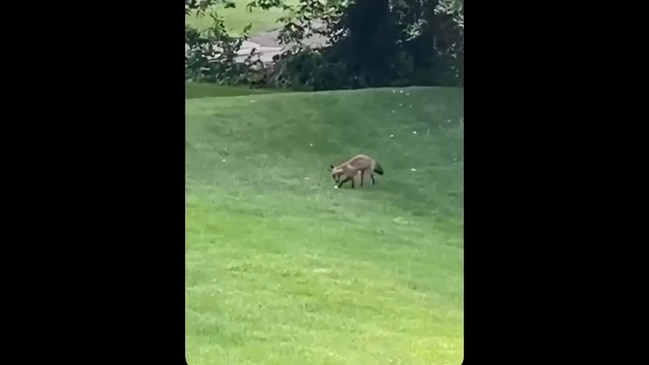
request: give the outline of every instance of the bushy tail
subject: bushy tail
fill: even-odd
[[[375,172],[379,175],[383,175],[384,173],[384,171],[381,165],[377,162],[375,164],[374,172]]]

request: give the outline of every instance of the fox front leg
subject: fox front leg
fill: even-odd
[[[339,179],[339,182],[337,186],[339,188],[346,182],[350,179],[347,177],[343,178],[345,179]]]
[[[374,174],[370,174],[370,176],[372,180],[372,184],[375,185],[375,179],[373,175]]]

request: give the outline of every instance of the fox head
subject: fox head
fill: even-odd
[[[329,170],[331,171],[333,180],[337,183],[339,182],[341,173],[342,173],[342,169],[336,168],[332,165],[331,164]]]

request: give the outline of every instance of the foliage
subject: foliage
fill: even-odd
[[[459,84],[463,86],[464,70],[464,23],[463,4],[464,0],[440,0],[435,9],[435,13],[438,18],[443,19],[442,26],[438,27],[440,37],[445,42],[444,46],[439,47],[439,51],[442,55],[451,58],[449,69],[454,73],[453,76],[457,79]]]
[[[229,36],[217,12],[211,13],[215,25],[204,34],[190,28],[186,29],[186,40],[190,49],[186,62],[188,79],[209,81],[230,84],[244,84],[267,87],[315,90],[414,85],[463,85],[464,33],[463,0],[301,0],[297,6],[288,5],[282,0],[253,0],[245,6],[251,11],[261,11],[273,8],[287,10],[289,15],[277,19],[283,26],[277,40],[288,48],[281,56],[275,58],[273,66],[263,65],[253,52],[244,61],[235,55],[240,49],[242,41],[247,39],[250,26],[239,39]],[[229,8],[236,5],[229,0],[186,0],[186,11],[204,12],[219,2]],[[313,35],[324,36],[330,40],[326,46],[314,49],[304,43]]]
[[[185,31],[186,54],[185,59],[185,72],[187,80],[211,82],[228,85],[254,84],[259,83],[260,70],[264,67],[255,50],[242,59],[238,55],[243,42],[248,39],[251,26],[249,23],[244,29],[241,37],[230,36],[227,31],[223,19],[215,10],[208,15],[213,19],[213,25],[206,30],[202,32],[186,24]],[[218,1],[212,0],[185,0],[185,8],[186,14],[191,14],[193,10],[198,15],[202,15],[216,3],[223,3],[226,8],[235,6],[234,2],[227,0]]]

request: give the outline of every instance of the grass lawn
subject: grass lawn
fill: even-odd
[[[278,9],[263,10],[258,8],[250,12],[246,9],[246,5],[252,0],[235,0],[237,8],[224,9],[222,4],[216,7],[219,13],[224,19],[227,30],[232,35],[240,35],[244,28],[248,23],[252,23],[251,34],[254,34],[280,27],[281,25],[275,21],[284,14],[282,10]],[[213,21],[208,12],[204,15],[199,17],[192,15],[186,15],[186,23],[187,23],[199,29],[206,29],[212,25]],[[286,3],[293,6],[299,2],[296,0],[287,0]]]
[[[333,364],[357,365],[390,364],[427,365],[459,365],[463,358],[463,90],[450,88],[407,88],[309,93],[264,94],[186,99],[186,356],[189,365],[224,364],[304,365]],[[336,189],[327,167],[360,152],[375,156],[385,170],[385,176],[376,176],[377,184]]]
[[[212,97],[237,96],[242,95],[259,94],[274,93],[280,91],[261,89],[253,89],[246,87],[240,87],[224,86],[211,83],[207,83],[185,82],[185,99]],[[289,92],[283,90],[280,92]]]

